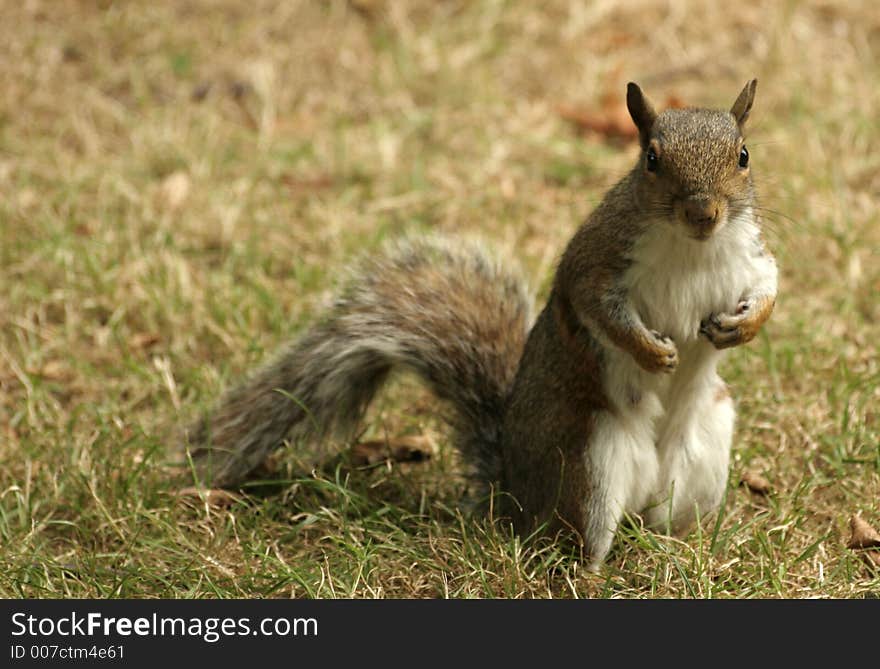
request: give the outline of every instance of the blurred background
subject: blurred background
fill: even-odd
[[[563,245],[610,185],[630,169],[638,151],[623,101],[626,82],[637,81],[658,107],[688,105],[729,107],[749,78],[759,80],[748,143],[766,220],[766,237],[782,271],[779,306],[760,340],[732,353],[726,367],[741,414],[730,485],[748,469],[769,478],[779,498],[735,497],[734,512],[759,522],[764,539],[736,526],[750,557],[791,566],[791,582],[781,577],[771,594],[849,594],[866,584],[842,544],[854,513],[878,521],[880,278],[878,202],[880,191],[880,8],[874,1],[562,1],[231,0],[156,2],[0,0],[0,487],[5,513],[0,531],[22,548],[7,558],[9,593],[30,578],[51,592],[62,592],[51,566],[105,553],[117,565],[119,547],[141,523],[167,541],[153,523],[162,506],[162,465],[174,430],[325,307],[344,267],[388,237],[409,233],[479,234],[521,264],[542,298]],[[434,409],[397,398],[376,419],[383,433],[418,430]],[[168,555],[144,551],[145,569],[175,563]],[[847,575],[831,582],[820,564],[842,564]],[[94,592],[98,581],[83,578],[71,592]],[[207,555],[215,527],[193,545]],[[253,541],[259,543],[274,530],[256,524]],[[134,594],[169,592],[156,584]],[[102,506],[117,520],[107,527]]]

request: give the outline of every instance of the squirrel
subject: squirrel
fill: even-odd
[[[352,436],[370,402],[394,369],[413,371],[447,407],[453,442],[480,488],[478,498],[493,500],[492,514],[508,519],[519,536],[574,536],[590,569],[598,570],[609,552],[618,525],[627,514],[639,515],[652,530],[680,533],[718,507],[726,487],[735,416],[731,393],[716,371],[725,349],[749,342],[772,313],[777,291],[777,264],[763,242],[744,129],[753,104],[757,80],[749,80],[729,111],[700,108],[671,109],[658,113],[636,83],[627,84],[626,105],[639,134],[640,154],[635,167],[611,189],[570,240],[560,259],[547,302],[534,321],[532,299],[518,270],[475,243],[430,237],[396,241],[362,263],[327,314],[275,358],[227,394],[188,430],[184,443],[198,478],[217,487],[237,484],[286,441],[327,443],[329,436]]]

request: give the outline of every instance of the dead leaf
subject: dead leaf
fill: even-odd
[[[64,381],[69,380],[72,376],[71,370],[66,364],[58,360],[51,360],[44,363],[40,368],[28,368],[28,373],[34,376],[38,376],[49,381]]]
[[[758,473],[747,470],[742,475],[741,480],[741,484],[746,486],[751,491],[757,494],[766,495],[770,492],[771,486],[768,480]]]
[[[590,110],[564,105],[559,106],[558,112],[562,118],[574,124],[580,133],[592,133],[600,135],[604,138],[629,141],[637,139],[638,131],[630,117],[625,105],[621,103],[598,110]]]
[[[57,360],[52,360],[43,365],[40,371],[40,375],[45,378],[51,380],[63,380],[69,376],[69,371],[63,363]]]
[[[241,497],[229,491],[222,489],[212,489],[193,487],[187,487],[176,491],[176,496],[184,500],[203,501],[210,506],[216,508],[227,508],[238,502],[242,501]]]
[[[349,0],[348,4],[359,14],[366,19],[372,19],[382,12],[385,4],[385,0]]]
[[[281,181],[295,194],[309,193],[320,190],[325,190],[334,186],[335,182],[334,178],[329,175],[324,174],[311,177],[297,177],[289,175],[285,175],[281,177]]]
[[[399,462],[420,462],[428,459],[432,456],[434,449],[434,444],[429,438],[423,435],[416,435],[412,436],[404,436],[387,440],[369,440],[355,444],[350,451],[352,463],[356,466],[375,465],[386,461]]]
[[[864,520],[859,516],[855,515],[850,519],[851,536],[847,544],[847,548],[854,549],[860,549],[880,547],[880,534]]]
[[[90,222],[81,222],[76,224],[73,229],[74,234],[84,237],[90,237],[95,234],[96,226],[93,222],[89,221]]]
[[[141,332],[131,336],[129,340],[129,345],[131,349],[145,350],[149,349],[156,345],[161,339],[159,333]]]
[[[580,133],[593,133],[610,140],[635,141],[638,137],[638,131],[631,118],[623,98],[617,93],[603,95],[598,109],[589,109],[566,105],[558,106],[558,112],[562,118],[573,123]],[[671,109],[685,107],[683,102],[677,95],[670,95],[666,100],[665,108]]]

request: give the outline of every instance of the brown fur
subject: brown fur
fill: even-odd
[[[677,364],[677,352],[673,343],[658,333],[654,333],[632,318],[625,307],[626,295],[617,287],[617,282],[629,266],[628,254],[635,242],[645,231],[645,219],[633,194],[639,175],[635,171],[610,191],[605,199],[575,235],[566,249],[557,271],[555,285],[559,295],[569,305],[581,325],[593,324],[613,343],[631,354],[646,371],[672,371]]]
[[[611,409],[601,386],[601,351],[584,328],[578,325],[565,301],[554,293],[530,334],[504,417],[502,447],[502,488],[512,497],[506,508],[520,534],[529,534],[544,524],[551,535],[574,530],[576,540],[583,541],[587,520],[583,501],[592,495],[592,482],[583,453],[591,432],[596,411]]]

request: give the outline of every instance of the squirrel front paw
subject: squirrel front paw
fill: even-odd
[[[654,373],[662,372],[667,373],[673,372],[677,366],[679,361],[677,347],[671,338],[651,329],[649,332],[650,338],[643,342],[644,346],[640,348],[635,358],[639,365],[647,371]]]
[[[774,298],[749,298],[739,302],[734,314],[712,314],[701,322],[700,331],[718,350],[739,345],[752,340],[756,335],[762,324],[767,320],[774,304]]]

